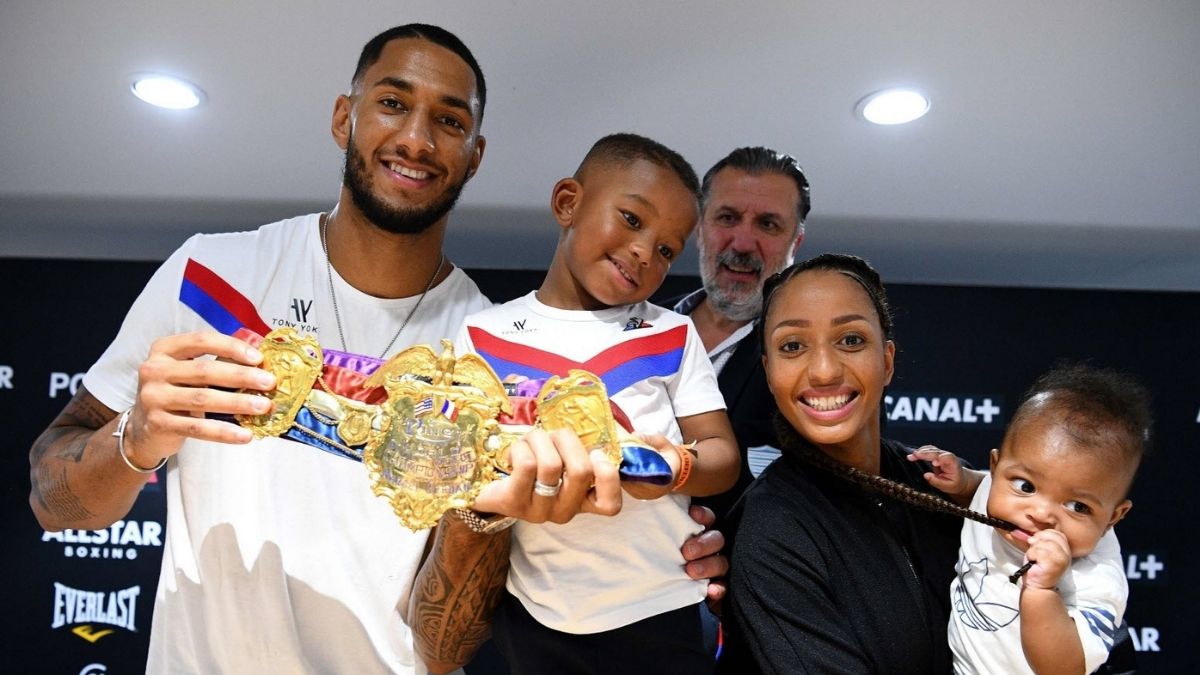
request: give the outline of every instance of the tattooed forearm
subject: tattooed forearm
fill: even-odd
[[[61,466],[55,476],[53,467],[43,465],[37,468],[34,493],[44,509],[57,517],[70,521],[79,521],[90,518],[93,514],[85,508],[68,484],[66,468]]]
[[[94,495],[97,485],[105,485],[102,475],[92,473],[87,455],[89,443],[101,450],[106,447],[102,438],[99,443],[93,442],[96,431],[115,418],[115,413],[102,404],[81,387],[64,409],[35,442],[30,451],[30,478],[31,486],[30,503],[40,523],[48,529],[79,526],[84,523],[95,524],[97,512],[84,504],[96,505]]]
[[[115,413],[106,407],[81,387],[45,432],[37,440],[31,450],[30,458],[32,466],[39,464],[49,451],[54,450],[54,456],[80,463],[91,431],[99,429],[115,417]]]
[[[35,442],[31,450],[31,465],[36,467],[48,456],[78,463],[82,460],[87,443],[93,430],[53,426],[44,432]]]
[[[98,429],[115,417],[115,413],[102,404],[81,386],[55,422],[55,426],[76,427],[93,430]]]
[[[415,638],[425,658],[429,661],[447,664],[464,664],[470,659],[490,634],[491,617],[500,599],[508,569],[510,534],[505,532],[483,537],[471,534],[450,532],[447,523],[438,528],[433,550],[417,578],[414,588],[414,599],[410,619]]]

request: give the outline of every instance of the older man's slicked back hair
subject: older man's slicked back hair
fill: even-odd
[[[794,181],[799,193],[797,208],[799,234],[803,233],[805,220],[811,209],[810,190],[809,182],[795,157],[761,146],[737,148],[713,165],[704,176],[701,185],[701,207],[706,207],[710,196],[711,184],[716,174],[726,168],[734,168],[752,175],[776,174],[788,177]]]

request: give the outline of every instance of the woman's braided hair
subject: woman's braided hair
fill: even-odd
[[[867,489],[898,501],[904,502],[925,510],[947,514],[976,521],[989,526],[1006,530],[1015,530],[1016,526],[1006,521],[962,507],[934,494],[920,491],[909,486],[880,476],[868,473],[833,459],[800,437],[796,430],[778,413],[774,419],[777,436],[785,448],[811,464]]]

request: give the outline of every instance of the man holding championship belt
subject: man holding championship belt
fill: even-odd
[[[468,661],[484,638],[507,571],[509,547],[506,518],[561,523],[582,512],[612,515],[622,507],[617,467],[599,450],[587,451],[571,431],[531,432],[508,447],[512,475],[482,487],[471,510],[451,511],[432,531],[404,529],[387,502],[371,494],[365,470],[348,441],[370,435],[359,407],[375,405],[364,382],[385,358],[406,348],[454,335],[466,315],[491,304],[441,250],[450,211],[463,187],[479,167],[486,141],[479,132],[487,93],[482,73],[472,54],[455,36],[437,27],[414,24],[391,29],[371,40],[362,51],[349,94],[336,98],[331,134],[346,154],[343,184],[335,208],[242,233],[193,236],[161,266],[131,308],[115,341],[87,374],[79,391],[31,448],[31,508],[46,530],[103,528],[127,514],[150,474],[166,465],[167,537],[156,598],[147,670],[151,672],[415,673],[450,670]],[[304,329],[322,349],[278,354],[280,368],[260,369],[268,326],[287,320],[294,301],[313,306]],[[690,576],[703,579],[724,574],[719,535],[711,532],[684,545]],[[210,416],[271,416],[285,402],[308,422],[261,434]],[[414,586],[437,590],[434,600],[409,608]],[[325,381],[301,394],[306,368]]]

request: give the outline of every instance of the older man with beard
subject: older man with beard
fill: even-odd
[[[810,210],[809,183],[794,157],[763,147],[746,147],[737,149],[716,163],[704,176],[702,184],[702,211],[698,234],[702,288],[676,302],[674,310],[690,316],[714,365],[742,456],[742,471],[736,486],[724,494],[692,501],[712,508],[720,521],[755,475],[778,454],[771,420],[775,405],[766,384],[758,341],[750,338],[761,308],[762,289],[766,279],[791,264],[804,235],[804,222]]]

